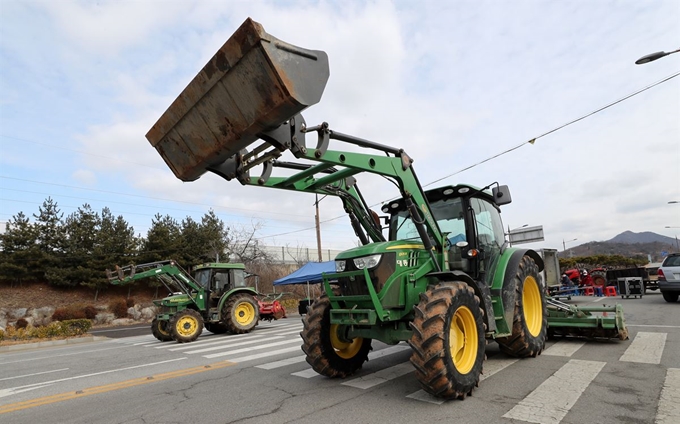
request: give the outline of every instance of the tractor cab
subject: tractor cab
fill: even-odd
[[[475,279],[484,279],[491,278],[505,243],[505,236],[498,203],[494,200],[501,192],[506,199],[510,198],[508,188],[502,185],[502,191],[494,190],[494,193],[467,185],[456,185],[430,190],[425,193],[440,231],[445,236],[444,247],[448,259],[449,269],[463,271]],[[418,238],[418,232],[403,201],[399,199],[391,202],[383,208],[383,212],[390,212],[389,240],[405,240]]]
[[[209,293],[210,307],[216,307],[219,300],[224,293],[235,288],[247,287],[245,279],[245,266],[242,264],[220,263],[206,263],[194,267],[193,272],[193,276],[197,283]]]

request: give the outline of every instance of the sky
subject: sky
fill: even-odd
[[[331,75],[320,103],[302,112],[309,126],[328,121],[330,129],[406,150],[423,185],[434,186],[464,183],[483,187],[494,182],[510,186],[513,202],[501,208],[505,227],[544,226],[545,241],[525,245],[531,248],[566,248],[592,241],[605,241],[626,230],[680,236],[680,202],[680,171],[680,77],[673,78],[608,108],[538,139],[533,145],[526,142],[680,72],[680,53],[641,66],[634,61],[648,53],[680,49],[680,4],[677,0],[569,1],[238,1],[0,1],[0,223],[21,212],[31,217],[49,196],[66,216],[87,202],[96,212],[105,207],[129,221],[137,234],[146,235],[155,213],[198,220],[211,209],[229,226],[259,227],[255,235],[268,245],[315,248],[313,195],[249,187],[208,174],[188,184],[176,179],[144,136],[162,113],[246,18],[251,17],[275,37],[298,46],[328,52]],[[346,249],[358,244],[338,199],[327,198],[320,201],[321,235],[323,249]],[[360,175],[357,182],[369,204],[378,205],[399,195],[392,185],[379,178]],[[461,172],[457,172],[520,144],[516,150]],[[330,149],[347,149],[342,142],[333,141]]]

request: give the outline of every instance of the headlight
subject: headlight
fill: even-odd
[[[346,267],[346,261],[342,260],[340,261],[335,261],[335,268],[336,272],[341,273],[339,272],[344,272]]]
[[[365,268],[371,269],[378,265],[380,261],[382,255],[380,254],[373,255],[357,258],[353,260],[354,264],[357,269],[361,270]]]

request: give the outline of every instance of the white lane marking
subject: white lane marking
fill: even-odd
[[[0,381],[27,377],[45,374],[64,371],[70,369],[68,368],[65,368],[61,369],[47,371],[29,374],[10,377],[2,378],[0,378]]]
[[[46,384],[44,385],[31,387],[20,389],[4,389],[0,390],[0,398],[9,396],[37,389],[40,389],[52,385],[50,384]]]
[[[257,359],[263,358],[280,354],[293,352],[301,350],[300,346],[294,346],[290,347],[276,350],[267,351],[267,352],[250,355],[231,359],[228,359],[229,362],[239,363]]]
[[[498,358],[500,359],[488,360],[484,362],[483,369],[483,373],[480,377],[480,382],[492,376],[511,365],[518,361],[518,359],[510,358]]]
[[[218,349],[226,346],[235,345],[234,341],[241,340],[244,339],[236,339],[238,340],[230,339],[223,340],[217,341],[213,341],[209,343],[198,344],[193,342],[186,344],[181,345],[171,349],[167,349],[170,351],[175,351],[191,349],[201,348],[209,346],[219,346]],[[248,339],[251,340],[255,340],[252,342],[259,342],[263,336],[254,336]],[[191,351],[187,353],[192,353]]]
[[[655,423],[658,424],[675,424],[680,422],[680,368],[668,368],[663,388],[660,396]]]
[[[666,340],[667,334],[664,333],[638,332],[630,345],[619,359],[620,361],[641,363],[660,364]]]
[[[290,340],[287,340],[271,343],[264,344],[252,347],[234,350],[212,354],[207,355],[203,355],[204,358],[215,358],[240,353],[269,348],[284,345],[284,344],[297,343],[299,347],[300,340],[294,339]]]
[[[502,417],[541,424],[558,424],[578,400],[581,395],[606,364],[605,362],[577,360],[572,359],[546,380],[519,403]]]
[[[501,359],[494,359],[485,361],[483,365],[483,374],[480,375],[480,382],[485,380],[518,361],[518,359],[506,358]],[[435,397],[423,390],[418,391],[406,396],[408,398],[440,405],[447,401],[440,398]]]
[[[295,357],[282,360],[270,363],[262,364],[255,367],[267,370],[274,369],[306,361],[305,360],[307,356],[303,355],[301,356]]]
[[[368,354],[368,360],[376,359],[382,357],[396,353],[406,350],[410,350],[410,346],[403,344],[398,344],[400,345],[391,346],[387,348],[376,351],[373,351]],[[305,370],[298,372],[292,373],[292,375],[304,378],[311,378],[320,375],[311,368]]]
[[[55,383],[74,380],[89,377],[134,369],[142,368],[152,366],[164,364],[168,363],[187,359],[186,357],[173,359],[152,363],[150,363],[133,366],[116,369],[81,375],[70,377],[49,381],[30,384],[6,389],[9,390],[13,390],[22,389],[30,387],[42,386],[49,385]]]
[[[340,384],[344,385],[362,389],[367,389],[407,374],[413,372],[413,367],[410,362],[406,362],[390,367]]]
[[[446,400],[439,398],[433,396],[423,390],[418,390],[418,391],[408,395],[405,397],[416,400],[435,404],[440,405],[447,401]]]
[[[187,354],[203,353],[207,352],[212,351],[241,346],[259,343],[263,343],[261,342],[264,341],[259,339],[255,340],[250,339],[248,340],[236,343],[230,343],[226,345],[223,344],[218,346],[209,347],[201,349],[189,351],[184,352]],[[284,338],[281,335],[276,337],[270,337],[267,339],[268,341],[273,340],[280,339]]]
[[[403,344],[400,344],[392,346],[377,351],[373,351],[368,354],[368,360],[372,360],[375,359],[400,352],[406,350],[411,350],[410,346]]]
[[[556,356],[570,357],[578,350],[586,344],[583,342],[578,342],[570,340],[563,340],[557,342],[542,352],[543,355]]]
[[[52,359],[58,357],[77,355],[81,354],[97,352],[119,349],[128,348],[128,346],[115,346],[115,347],[85,351],[81,351],[70,353],[61,354],[44,357],[38,357],[19,360],[14,361],[0,362],[0,365],[33,361],[47,359]]]
[[[608,298],[605,297],[599,297],[599,298],[595,300],[594,299],[592,303],[599,302],[604,300]]]
[[[277,333],[277,334],[281,335],[298,334],[298,336],[300,332],[299,328],[298,330],[290,331],[289,332]]]
[[[314,369],[310,368],[299,372],[291,373],[291,375],[304,378],[311,378],[319,375]]]

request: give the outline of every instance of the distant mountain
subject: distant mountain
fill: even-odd
[[[651,232],[647,232],[635,233],[630,231],[626,231],[622,233],[607,241],[607,242],[612,243],[623,243],[627,244],[644,243],[652,243],[657,242],[674,245],[676,240],[673,238],[661,235]]]
[[[581,256],[606,255],[621,255],[625,257],[651,257],[652,262],[660,262],[667,253],[680,251],[680,246],[678,241],[674,238],[664,236],[651,232],[635,233],[630,231],[626,231],[607,241],[602,241],[590,242],[567,249],[560,257]]]

